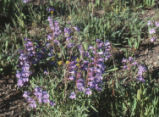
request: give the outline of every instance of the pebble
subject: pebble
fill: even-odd
[[[158,62],[153,62],[153,64],[156,68],[158,64]]]

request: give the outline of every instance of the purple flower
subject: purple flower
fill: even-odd
[[[143,77],[143,73],[147,71],[146,67],[142,65],[139,65],[138,68],[138,74],[137,79],[142,82],[144,82],[145,81]]]
[[[103,55],[103,51],[97,53],[100,55]]]
[[[56,21],[54,21],[54,25],[53,30],[54,37],[58,37],[61,33],[60,26],[59,28],[59,23]]]
[[[55,10],[55,9],[50,7],[50,8],[47,9],[48,12],[54,12]]]
[[[56,104],[54,102],[49,100],[49,93],[48,95],[47,91],[43,91],[40,87],[36,87],[34,90],[34,94],[37,98],[37,99],[40,104],[44,103],[48,103],[51,105],[49,106],[53,106]],[[31,93],[27,91],[24,91],[23,97],[26,98],[27,102],[28,102],[30,107],[32,108],[36,108],[37,104],[36,106],[36,101],[28,95],[32,94]]]
[[[146,67],[142,65],[139,65],[138,68],[138,75],[142,75],[144,71],[145,73],[146,71]]]
[[[23,3],[27,3],[31,1],[29,0],[23,0]]]
[[[138,64],[136,61],[135,62],[133,57],[129,57],[128,59],[123,58],[122,60],[123,66],[124,64],[123,69],[131,70],[128,68],[131,68],[126,65],[128,64],[132,66],[136,66]]]
[[[122,63],[127,63],[127,59],[123,58],[122,61]]]
[[[44,69],[44,74],[47,75],[49,75],[49,72],[45,70]]]
[[[36,87],[34,90],[34,95],[38,98],[38,102],[40,103],[44,102],[42,103],[50,103],[49,97],[49,93],[48,95],[47,91],[43,91],[40,87]]]
[[[36,101],[30,97],[28,98],[27,99],[28,103],[29,101],[29,106],[32,108],[36,108],[37,104],[36,106]]]
[[[83,56],[84,52],[83,46],[82,45],[78,45],[78,49],[80,53],[80,56]]]
[[[51,101],[50,102],[50,106],[55,106],[57,104],[55,102]]]
[[[90,88],[94,88],[94,85],[93,80],[92,80],[88,82],[88,85]],[[93,79],[95,78],[91,78]]]
[[[156,31],[155,29],[150,29],[149,32],[149,34],[153,34],[157,32]]]
[[[76,78],[72,76],[71,75],[68,79],[70,80],[74,80]]]
[[[43,94],[43,98],[49,98],[49,93],[48,95],[47,91],[43,91],[42,94]]]
[[[90,88],[88,88],[85,90],[85,94],[89,96],[90,94],[91,96],[92,92]]]
[[[27,52],[27,56],[30,57],[34,56],[35,55],[34,46],[31,40],[27,38],[24,39],[25,43],[24,46],[25,44],[25,48]]]
[[[39,87],[35,87],[34,91],[37,92],[42,92],[42,89]]]
[[[40,104],[43,103],[42,97],[38,97],[38,101]]]
[[[29,66],[25,66],[25,64],[22,68],[23,71],[29,71],[30,67]]]
[[[89,46],[90,51],[91,50],[95,48],[93,46]]]
[[[98,43],[99,43],[103,42],[99,39],[96,39],[97,44]]]
[[[66,41],[69,43],[72,37],[68,37],[67,36]]]
[[[69,80],[74,80],[75,78],[76,70],[77,66],[76,68],[76,62],[75,61],[71,61],[68,67],[69,76]]]
[[[55,39],[54,42],[55,44],[60,45],[60,42],[59,41]]]
[[[16,76],[18,79],[21,78],[21,74],[20,71],[17,71],[16,74]]]
[[[110,43],[107,39],[106,42],[104,44],[105,47],[110,47]]]
[[[42,97],[43,103],[50,103],[49,96],[50,95],[46,92],[48,91],[42,91]]]
[[[24,78],[29,77],[30,74],[29,73],[24,71],[21,75],[23,76],[21,77],[26,77]]]
[[[152,25],[152,22],[149,20],[147,24],[148,26]]]
[[[24,91],[23,97],[26,98],[28,98],[30,94],[30,92],[26,91]]]
[[[48,41],[52,40],[52,36],[50,35],[48,35],[47,38]]]
[[[72,74],[70,75],[75,75],[75,71],[72,71],[68,73]]]
[[[129,57],[128,61],[129,59],[129,62],[131,62],[133,61],[133,57]]]
[[[99,39],[96,39],[97,46],[99,49],[103,47],[104,43]]]
[[[17,85],[18,87],[22,87],[24,84],[24,83],[21,77],[20,79],[18,79]]]
[[[22,53],[21,53],[19,57],[20,62],[21,61],[23,61],[27,60],[27,56]]]
[[[76,96],[75,92],[71,92],[70,96],[68,97],[71,99],[75,99],[76,97]]]
[[[141,82],[145,82],[145,80],[142,76],[138,76],[138,78],[137,79]]]
[[[64,35],[65,37],[69,37],[71,32],[71,29],[69,28],[64,28]]]
[[[159,22],[157,20],[155,23],[156,28],[157,27],[159,27]]]
[[[52,18],[49,16],[48,19],[50,28],[54,31],[54,27]]]
[[[96,83],[95,88],[97,91],[101,91],[102,89],[103,88],[99,87],[98,83],[97,85]]]
[[[49,15],[48,19],[49,23],[52,23],[52,19]]]
[[[156,41],[156,38],[155,37],[151,37],[150,42],[152,42],[152,43]]]
[[[43,98],[42,102],[45,103],[50,103],[50,100],[47,98]]]
[[[70,43],[68,44],[67,45],[68,48],[71,48],[76,44]]]
[[[84,91],[85,87],[84,86],[84,80],[80,78],[80,79],[77,80],[77,84],[75,85],[77,85],[77,89],[80,91]]]
[[[27,78],[23,78],[22,80],[24,83],[29,81],[30,80],[26,77]]]
[[[42,99],[41,100],[42,96],[42,89],[40,87],[36,87],[34,90],[34,95],[39,99],[39,103],[40,103]]]

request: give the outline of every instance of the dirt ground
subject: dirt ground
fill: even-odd
[[[25,107],[26,104],[24,98],[22,96],[22,92],[17,88],[16,84],[16,80],[14,76],[12,75],[4,76],[2,77],[1,75],[0,80],[0,117],[20,117],[24,115],[25,113],[23,111]]]

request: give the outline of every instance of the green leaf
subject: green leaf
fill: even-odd
[[[141,100],[141,97],[142,91],[143,90],[139,89],[137,91],[137,99],[140,100]]]
[[[88,43],[84,42],[83,41],[83,45],[86,52],[88,49]]]
[[[91,105],[91,108],[96,112],[98,112],[98,110]]]
[[[84,29],[84,34],[88,33],[89,25],[87,25]]]

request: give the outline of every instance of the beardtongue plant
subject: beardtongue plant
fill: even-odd
[[[31,108],[36,108],[37,106],[37,102],[40,104],[50,104],[48,105],[53,106],[56,104],[54,102],[49,99],[49,94],[47,93],[48,92],[43,90],[39,87],[35,87],[33,92],[34,92],[31,96],[31,92],[27,91],[24,91],[23,97],[25,98]]]
[[[33,56],[35,56],[35,52],[32,41],[26,38],[24,40],[25,42],[24,47],[25,45],[25,50],[20,51],[19,62],[19,68],[22,68],[19,70],[17,70],[16,76],[18,79],[17,87],[18,86],[20,87],[25,86],[23,85],[29,81],[29,77],[31,74],[30,68],[32,63],[31,59],[32,59]]]
[[[57,67],[63,67],[63,69],[66,69],[66,74],[65,74],[63,79],[66,85],[64,86],[72,85],[73,87],[72,89],[64,88],[72,92],[69,96],[67,95],[70,99],[76,99],[78,94],[78,93],[83,92],[85,95],[90,96],[93,92],[94,90],[99,91],[103,90],[102,89],[103,78],[103,74],[106,68],[106,61],[111,57],[111,53],[110,52],[111,46],[109,42],[107,41],[103,42],[97,38],[95,46],[91,45],[87,51],[83,46],[82,42],[81,42],[75,38],[74,37],[74,31],[78,32],[80,30],[76,27],[65,27],[62,31],[58,22],[53,20],[51,17],[48,17],[49,25],[51,30],[51,34],[48,34],[46,43],[42,44],[37,43],[35,47],[32,40],[25,38],[24,50],[21,51],[19,59],[19,70],[17,70],[17,72],[16,76],[18,80],[17,84],[19,88],[20,87],[26,86],[29,82],[29,78],[32,74],[31,69],[34,69],[34,64],[38,64],[43,60],[48,58],[51,57],[51,59],[56,57],[56,60],[61,60],[59,61],[55,61],[55,66],[60,65]],[[24,95],[23,96],[27,101],[29,105],[32,109],[37,107],[37,103],[42,104],[49,104],[49,105],[54,107],[55,103],[49,99],[49,94],[41,88],[40,87],[36,87],[32,93],[28,91],[24,91]],[[59,54],[63,53],[63,55],[58,56],[60,55]],[[63,61],[65,60],[66,62]]]
[[[148,72],[147,71],[146,67],[144,65],[140,64],[133,59],[135,58],[130,57],[127,59],[123,58],[122,62],[124,66],[123,67],[124,70],[128,70],[130,73],[130,69],[131,71],[134,67],[136,69],[137,73],[136,79],[141,82],[145,82],[144,75],[144,73]]]
[[[39,52],[39,53],[34,51],[37,49],[33,44],[33,43],[30,39],[26,38],[24,40],[25,44],[24,42],[24,50],[20,51],[19,62],[19,66],[18,64],[19,70],[17,70],[16,77],[18,78],[17,85],[19,87],[23,87],[27,85],[29,81],[29,78],[32,74],[31,70],[30,72],[32,66],[34,65],[32,64],[38,64],[38,61],[39,63],[42,57],[43,59],[43,54]],[[50,104],[50,106],[54,106],[56,104],[53,101],[49,100],[49,93],[48,95],[47,91],[42,90],[40,87],[36,87],[34,90],[34,93],[30,94],[32,93],[28,91],[24,91],[23,97],[26,99],[29,104],[29,107],[34,108],[38,107],[36,106],[37,102],[39,102],[39,104],[46,103]],[[40,51],[44,52],[47,51],[42,47],[38,48],[39,49],[43,49]],[[34,96],[37,98],[32,98]]]
[[[71,80],[75,85],[75,92],[73,91],[70,96],[71,99],[73,99],[76,97],[72,98],[72,94],[79,92],[82,92],[87,95],[91,95],[92,94],[92,90],[100,91],[102,90],[103,74],[106,67],[105,63],[111,56],[110,51],[111,47],[109,42],[107,40],[105,43],[98,39],[96,41],[96,47],[90,46],[88,51],[82,51],[84,50],[82,46],[80,46],[79,51],[80,56],[83,56],[83,60],[81,59],[80,61],[77,57],[76,61],[73,61],[69,63],[68,72],[69,73],[68,80]]]
[[[24,87],[29,81],[29,77],[31,76],[32,72],[29,70],[31,70],[31,66],[36,62],[38,61],[34,61],[34,59],[37,56],[37,58],[39,57],[35,51],[34,45],[33,44],[31,40],[27,38],[24,39],[25,43],[24,46],[24,50],[20,51],[19,62],[19,71],[18,69],[16,74],[17,80],[17,86],[20,87]],[[34,95],[37,99],[39,103],[48,103],[52,106],[54,106],[54,102],[49,100],[49,95],[46,91],[42,91],[42,89],[38,87],[36,89],[35,87]],[[23,97],[26,99],[29,105],[29,107],[34,108],[36,108],[37,107],[35,99],[30,96],[32,94],[28,91],[24,91]],[[39,59],[35,59],[36,60],[37,60]]]
[[[57,40],[58,36],[61,34],[61,30],[57,21],[52,21],[51,17],[48,18],[50,28],[52,31],[53,32],[48,35],[47,41],[45,44],[41,44],[38,42],[37,41],[35,46],[33,43],[33,41],[27,38],[24,39],[24,50],[21,50],[20,52],[18,69],[16,74],[17,80],[17,85],[20,89],[20,87],[29,86],[27,85],[29,82],[29,76],[30,78],[32,74],[31,69],[35,69],[33,67],[34,64],[38,64],[43,60],[49,57],[54,57],[55,53],[56,53],[55,48],[53,48],[55,45],[60,46],[60,41]],[[30,107],[32,108],[36,108],[37,106],[37,102],[41,104],[44,103],[48,103],[52,106],[56,105],[55,104],[54,102],[49,100],[49,94],[45,91],[38,87],[37,89],[36,87],[34,93],[32,93],[28,91],[24,91],[24,95],[23,96],[27,101],[28,102]],[[66,28],[65,30],[65,38],[69,38],[70,37],[66,36]],[[36,97],[36,101],[35,98],[32,97]],[[48,53],[48,55],[45,54]],[[76,27],[75,29],[77,29]],[[68,42],[68,39],[67,40]]]
[[[148,71],[147,70],[145,66],[143,65],[138,65],[138,68],[137,79],[142,82],[145,82],[145,80],[143,76],[144,73]]]
[[[52,54],[53,55],[57,56],[58,52],[62,53],[66,53],[66,55],[62,57],[59,57],[62,59],[67,57],[70,60],[65,59],[66,61],[67,62],[61,61],[63,60],[57,62],[59,66],[63,65],[63,69],[67,69],[65,74],[64,79],[65,84],[70,83],[72,86],[74,83],[74,90],[71,94],[69,98],[74,99],[76,98],[76,93],[78,92],[82,92],[87,95],[91,95],[92,94],[92,90],[95,90],[100,91],[102,88],[102,82],[103,78],[102,76],[106,67],[105,63],[110,57],[111,56],[110,51],[111,47],[109,41],[103,42],[97,38],[96,42],[96,46],[90,46],[88,51],[83,48],[83,45],[78,39],[74,38],[74,31],[78,31],[80,30],[76,27],[70,27],[72,28],[67,27],[66,26],[62,32],[58,25],[53,23],[55,23],[51,17],[48,17],[49,24],[50,28],[52,31],[52,33],[48,35],[48,42],[49,48],[53,49]],[[64,47],[64,50],[61,49],[61,46]],[[57,37],[61,36],[63,38],[62,39]],[[59,49],[56,48],[58,47]]]

